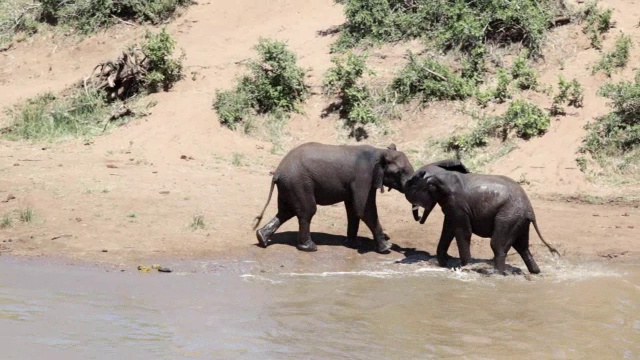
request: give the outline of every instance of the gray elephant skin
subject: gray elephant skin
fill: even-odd
[[[273,174],[268,200],[262,212],[256,219],[255,230],[258,226],[271,199],[274,187],[278,188],[278,213],[265,225],[256,231],[258,242],[263,247],[267,247],[271,236],[276,232],[279,227],[294,216],[298,218],[299,227],[297,248],[302,251],[316,251],[317,247],[310,237],[310,223],[317,210],[317,205],[329,205],[344,202],[348,219],[347,244],[356,244],[360,220],[363,220],[372,233],[377,245],[377,251],[381,253],[389,252],[391,245],[387,240],[379,221],[376,203],[377,189],[384,193],[384,186],[403,192],[404,185],[413,174],[414,170],[405,154],[397,149],[393,143],[386,150],[367,145],[331,145],[316,143],[305,143],[291,150],[282,160]]]
[[[537,274],[541,271],[529,251],[529,227],[532,222],[538,235],[550,251],[559,255],[557,251],[545,241],[540,233],[532,206],[523,188],[515,181],[505,176],[478,174],[438,169],[428,165],[419,169],[405,185],[405,197],[413,206],[412,210],[415,220],[424,223],[436,204],[440,205],[445,217],[441,235],[437,248],[437,258],[440,266],[446,266],[449,258],[448,249],[455,236],[462,266],[467,264],[471,261],[470,240],[472,233],[478,236],[491,239],[490,244],[494,254],[495,270],[504,275],[506,254],[512,246],[520,254],[530,273]],[[419,219],[417,210],[419,206],[425,208],[423,216]]]

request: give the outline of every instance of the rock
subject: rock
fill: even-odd
[[[109,251],[107,249],[103,249],[102,251],[103,253],[107,253]]]
[[[160,267],[156,270],[158,270],[158,272],[167,273],[171,273],[172,271],[171,269],[164,267]]]

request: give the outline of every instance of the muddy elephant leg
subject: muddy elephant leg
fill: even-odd
[[[464,226],[466,227],[456,229],[456,233],[455,235],[461,262],[461,266],[465,266],[471,262],[471,258],[470,247],[471,241],[470,241],[472,233],[470,227]]]
[[[357,237],[358,232],[360,223],[360,219],[357,215],[352,201],[345,201],[345,205],[347,216],[348,221],[347,238],[345,244],[348,247],[356,248],[360,246]]]
[[[256,231],[256,236],[260,245],[265,248],[268,246],[270,237],[277,231],[279,227],[294,216],[293,212],[286,203],[283,198],[279,196],[278,201],[278,212],[274,218],[273,218],[266,224],[261,228]]]
[[[518,252],[527,267],[528,271],[533,274],[537,274],[540,273],[540,270],[532,255],[529,250],[529,224],[527,224],[524,229],[520,235],[516,240],[513,245],[514,249]]]
[[[444,220],[440,239],[437,248],[437,258],[439,266],[446,267],[449,259],[448,250],[452,241],[454,237],[455,231],[454,225],[450,218],[445,216],[445,220]]]

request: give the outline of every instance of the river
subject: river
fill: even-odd
[[[0,258],[0,350],[2,359],[189,359],[287,359],[291,358],[410,359],[452,358],[479,359],[640,359],[640,265],[577,261],[540,261],[544,276],[487,276],[480,273],[438,268],[428,261],[405,266],[383,261],[348,271],[294,271],[283,266],[265,272],[249,262],[240,262],[224,271],[205,271],[212,266],[202,262],[180,271],[181,264],[172,264],[177,270],[170,274],[109,271],[93,267],[74,266],[4,257]]]

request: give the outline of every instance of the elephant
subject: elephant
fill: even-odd
[[[278,187],[278,212],[271,220],[256,232],[259,245],[265,248],[269,245],[269,240],[279,227],[294,216],[298,218],[299,227],[297,249],[309,252],[316,251],[317,247],[310,237],[310,224],[318,205],[324,206],[344,202],[348,219],[347,244],[356,244],[360,220],[363,220],[372,233],[377,245],[377,252],[386,253],[392,247],[379,222],[376,201],[376,193],[379,188],[382,193],[385,187],[403,192],[404,184],[413,175],[414,170],[405,153],[397,150],[395,144],[391,144],[385,150],[368,145],[333,145],[310,142],[298,146],[290,151],[282,160],[273,174],[268,199],[260,215],[256,217],[255,231],[257,229],[272,196],[274,186]]]
[[[546,242],[540,233],[532,206],[523,188],[511,178],[505,176],[469,173],[432,168],[428,165],[419,169],[405,185],[405,198],[412,204],[413,218],[423,224],[436,204],[440,205],[445,217],[440,238],[437,248],[437,259],[440,266],[446,267],[449,258],[448,249],[455,236],[462,266],[467,264],[471,261],[470,246],[471,234],[490,239],[490,245],[494,254],[494,268],[501,274],[505,274],[505,262],[507,253],[512,245],[522,258],[530,273],[539,274],[540,270],[529,250],[529,227],[532,222],[539,237],[551,252],[559,255],[558,251]],[[418,206],[425,208],[422,218],[418,217]]]

